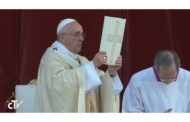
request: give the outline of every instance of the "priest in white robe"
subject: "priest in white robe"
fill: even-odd
[[[165,112],[190,112],[190,72],[182,68],[180,68],[180,59],[176,52],[172,51],[165,50],[157,53],[155,57],[154,64],[154,66],[143,70],[133,75],[124,93],[122,105],[122,112],[160,112],[158,113]]]
[[[117,72],[121,68],[122,62],[122,57],[120,56],[117,58],[115,66],[109,66],[105,73],[97,68],[102,65],[107,61],[107,57],[105,52],[98,52],[94,57],[92,61],[90,61],[85,57],[78,54],[81,50],[85,35],[82,27],[76,20],[69,18],[61,21],[57,28],[57,39],[46,51],[42,57],[39,68],[38,73],[36,92],[35,103],[35,111],[38,112],[119,112],[119,95],[123,87]]]

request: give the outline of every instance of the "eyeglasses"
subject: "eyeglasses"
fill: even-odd
[[[159,79],[163,82],[174,82],[178,79],[174,78],[168,79],[162,78]]]
[[[84,39],[86,37],[86,33],[80,33],[79,32],[75,33],[71,34],[73,33],[63,33],[61,34],[72,36],[76,38],[80,38],[82,36]]]

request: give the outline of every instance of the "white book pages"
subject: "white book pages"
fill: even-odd
[[[126,19],[105,16],[104,18],[104,22],[103,27],[101,41],[100,46],[100,50],[98,51],[105,51],[107,54],[108,59],[107,60],[107,65],[115,65],[115,62],[117,58],[120,54],[123,40],[124,33],[126,21]]]

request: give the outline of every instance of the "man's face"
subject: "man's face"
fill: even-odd
[[[171,83],[171,82],[176,80],[178,73],[176,67],[176,66],[177,65],[173,64],[168,68],[166,68],[162,66],[159,67],[159,72],[158,73],[160,77],[160,80],[168,84]]]
[[[82,47],[82,44],[84,40],[84,35],[82,27],[79,23],[75,21],[76,22],[73,22],[65,26],[64,31],[62,34],[62,37],[60,41],[72,52],[76,54],[77,54],[81,51]]]

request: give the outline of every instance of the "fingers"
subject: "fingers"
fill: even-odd
[[[106,52],[104,51],[100,51],[99,54],[106,54]]]
[[[115,75],[120,68],[121,68],[122,64],[122,56],[121,55],[119,56],[118,57],[115,62],[115,65],[111,66],[113,65],[108,65],[108,70],[110,74]]]
[[[101,51],[97,53],[96,54],[93,59],[93,61],[96,67],[98,67],[106,63],[107,61],[107,54],[105,52]]]
[[[98,54],[101,62],[104,63],[108,62],[107,61],[107,56],[106,52],[102,51],[101,50]]]
[[[121,66],[122,64],[122,56],[120,55],[117,59],[115,63],[115,66]]]
[[[170,108],[166,110],[165,109],[164,113],[169,113],[173,110]]]
[[[116,59],[116,62],[122,62],[122,56],[121,55],[117,57],[119,58]]]
[[[106,63],[107,63],[107,57],[108,59],[106,52],[102,51],[101,51],[97,53],[95,57],[95,60],[94,61],[96,62],[97,66],[100,66]],[[122,55],[118,56],[117,60],[115,61],[115,65],[113,66],[120,67],[122,66],[122,56],[120,56]]]

